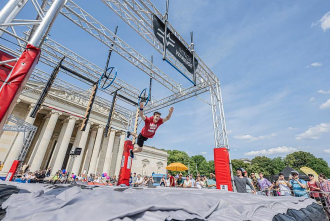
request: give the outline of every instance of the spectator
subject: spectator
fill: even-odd
[[[236,171],[236,176],[234,176],[234,180],[236,188],[238,193],[247,193],[246,186],[248,184],[254,194],[255,190],[252,184],[247,179],[247,177],[243,177],[243,169],[241,168],[237,168]]]
[[[164,174],[160,181],[160,186],[161,186],[165,187],[166,179],[165,181],[165,176]]]
[[[204,174],[201,178],[204,184],[203,188],[208,188],[207,179],[205,175]]]
[[[50,183],[56,184],[57,181],[59,181],[59,172],[55,172],[57,173],[50,179],[49,180]]]
[[[269,189],[270,191],[273,187],[273,184],[267,179],[263,177],[263,173],[261,172],[259,172],[259,175],[260,179],[258,181],[258,186],[260,191],[265,193],[268,197],[269,193]]]
[[[330,180],[329,182],[324,174],[320,174],[319,177],[321,191],[326,192],[328,192],[323,194],[322,195],[325,200],[327,206],[330,206],[330,196],[329,191],[330,193]]]
[[[195,187],[199,189],[202,189],[203,185],[203,181],[202,183],[200,176],[197,176],[195,184],[197,185]]]
[[[153,178],[151,175],[148,179],[147,186],[152,186],[154,182]]]
[[[190,177],[188,174],[186,177],[186,180],[184,180],[183,187],[186,188],[191,188],[192,187],[192,183],[190,179]]]
[[[43,183],[46,176],[46,170],[42,170],[40,173],[39,172],[37,176],[36,174],[36,182],[41,183]]]
[[[248,177],[248,172],[246,171],[244,171],[244,178],[245,176],[252,186],[252,179]],[[252,190],[248,184],[246,184],[246,187],[247,193],[252,193]]]
[[[279,177],[277,181],[276,180],[276,185],[279,189],[281,197],[282,196],[289,196],[290,194],[290,189],[288,183],[289,182],[285,180],[283,173],[279,173],[278,175]]]
[[[193,174],[190,174],[191,187],[195,187],[195,180],[193,176]]]
[[[46,177],[49,177],[51,172],[51,168],[50,166],[47,170],[46,175]]]
[[[276,184],[276,183],[275,179],[272,184],[273,184],[272,190],[273,189],[272,195],[275,196],[281,196],[280,191],[279,193],[279,188]]]
[[[143,180],[143,181],[142,185],[145,186],[147,186],[148,181],[148,177],[146,175]]]
[[[210,177],[207,181],[207,185],[208,189],[216,189],[216,182],[215,177],[213,173],[210,173]]]
[[[111,182],[115,187],[117,184],[117,180],[116,175],[114,175],[111,180]]]
[[[308,197],[306,190],[307,182],[301,179],[299,179],[299,173],[296,171],[291,171],[292,179],[288,181],[290,182],[288,183],[289,187],[292,187],[294,195],[294,196],[299,197]]]
[[[132,179],[132,185],[133,187],[135,183],[136,185],[137,178],[136,173],[134,173]]]
[[[176,186],[179,187],[183,187],[183,183],[184,183],[181,172],[179,175],[179,177],[176,181]]]
[[[129,186],[132,186],[132,172],[130,175],[129,182]]]
[[[67,183],[68,179],[68,174],[65,173],[61,175],[63,176],[59,179],[61,184]]]
[[[258,189],[258,180],[255,174],[256,173],[251,173],[250,178],[251,176],[252,182],[252,184],[257,192]]]
[[[136,187],[141,187],[143,182],[143,180],[140,174],[138,174],[137,177],[136,181],[133,186]]]
[[[82,174],[80,174],[82,173],[78,174],[77,179],[79,180],[77,181],[82,181]]]
[[[320,198],[319,192],[321,191],[320,184],[318,181],[316,181],[313,174],[308,174],[308,176],[310,180],[310,181],[307,182],[307,186],[311,192],[310,196],[313,200],[314,199],[318,201],[321,201]]]
[[[88,176],[88,182],[93,182],[94,181],[93,174],[90,174],[89,178]]]

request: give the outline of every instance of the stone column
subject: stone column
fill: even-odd
[[[12,165],[14,160],[17,160],[23,146],[24,136],[24,132],[20,132],[16,138],[14,143],[7,156],[6,160],[5,160],[3,168],[0,173],[0,176],[6,176]],[[25,121],[31,124],[33,124],[35,120],[35,118],[31,118],[30,116],[35,104],[31,104],[29,107],[28,114],[26,118],[25,117]]]
[[[83,156],[87,141],[90,129],[90,128],[93,123],[89,121],[87,124],[85,131],[81,131],[78,128],[77,137],[79,132],[80,136],[79,141],[77,141],[77,146],[74,142],[74,146],[77,147],[82,148],[81,154],[76,157],[73,164],[72,172],[76,175],[77,175],[80,173],[79,170],[82,163]]]
[[[64,122],[68,121],[68,123],[64,131],[64,134],[60,145],[59,150],[56,157],[54,165],[52,169],[52,174],[54,174],[59,170],[61,170],[66,153],[69,145],[73,130],[75,126],[75,122],[79,119],[76,117],[71,116]]]
[[[103,135],[103,131],[105,127],[103,126],[99,126],[98,129],[96,138],[92,154],[92,157],[90,162],[90,166],[88,172],[88,174],[92,173],[94,174],[96,170],[96,164],[99,152],[99,151],[101,144]]]
[[[36,152],[31,165],[31,171],[33,172],[40,169],[44,156],[48,146],[54,130],[56,124],[59,116],[63,114],[62,113],[57,111],[52,110],[50,114],[49,120],[47,124],[44,132],[40,139],[36,145]]]
[[[110,168],[112,157],[112,153],[114,145],[116,131],[115,130],[111,130],[109,138],[109,140],[107,148],[106,155],[104,163],[103,171],[101,172],[105,172],[110,175]]]
[[[97,131],[97,127],[93,127],[92,130],[89,141],[87,148],[85,157],[84,159],[82,171],[84,171],[86,169],[87,174],[88,174],[88,170],[90,165],[90,160],[94,145],[96,137]]]
[[[68,121],[63,121],[63,124],[57,141],[53,152],[49,166],[52,168],[52,174],[53,172],[53,168],[57,155],[59,151],[60,145],[61,147],[61,141],[62,143],[63,139],[68,123]]]
[[[115,174],[117,178],[118,178],[121,166],[121,164],[123,153],[124,145],[126,137],[124,132],[123,134],[122,132],[119,145],[119,149],[118,153],[116,166],[115,169]]]

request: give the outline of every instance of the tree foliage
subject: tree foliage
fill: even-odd
[[[245,168],[249,173],[254,172],[254,173],[263,172],[267,176],[271,175],[275,175],[282,171],[287,165],[297,170],[300,170],[300,168],[305,166],[310,168],[317,172],[318,174],[323,173],[328,177],[330,177],[330,169],[327,162],[321,158],[317,158],[312,154],[307,152],[299,151],[287,155],[284,159],[280,157],[277,157],[272,159],[265,156],[256,156],[251,160],[251,164],[245,163],[241,160],[232,159],[232,168],[235,175],[237,167]],[[190,165],[190,173],[196,176],[198,171],[202,175],[208,175],[211,173],[215,173],[214,164],[214,160],[208,161],[201,155],[189,156],[186,152],[177,150],[166,150],[169,155],[168,160],[168,165],[171,163],[178,162],[182,163],[187,166]],[[185,175],[188,174],[188,170],[184,172],[181,172]],[[176,174],[180,172],[172,172]]]

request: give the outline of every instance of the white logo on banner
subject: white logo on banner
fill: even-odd
[[[223,190],[228,191],[228,185],[220,185],[220,190]]]
[[[131,167],[131,165],[132,161],[130,155],[128,158],[127,169],[130,169]]]
[[[122,159],[121,167],[125,166],[124,165],[125,160],[125,156],[123,156]]]
[[[10,174],[9,172],[5,180],[5,181],[9,181],[9,180],[12,175],[11,171]]]
[[[167,46],[172,45],[170,46],[174,47],[175,41],[171,39],[170,33],[168,33],[167,36]],[[163,44],[164,42],[164,32],[160,29],[156,30],[158,31],[157,34],[159,36],[163,39]]]

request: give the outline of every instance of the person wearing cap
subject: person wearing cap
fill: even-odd
[[[254,192],[255,194],[255,190],[253,186],[246,177],[243,176],[243,169],[241,168],[237,168],[236,171],[237,175],[235,177],[234,175],[234,180],[237,192],[240,193],[247,193],[246,186],[247,184],[251,189],[253,194]]]
[[[295,197],[308,197],[306,190],[307,184],[305,180],[299,179],[299,173],[296,171],[291,171],[292,178],[291,181],[290,179],[288,184],[292,189]]]
[[[182,175],[180,172],[179,177],[176,182],[176,186],[179,187],[183,187],[184,179],[183,181]]]
[[[279,173],[278,175],[279,177],[277,181],[276,182],[276,186],[279,187],[281,196],[289,196],[290,194],[290,189],[288,183],[289,182],[285,180],[284,175],[283,173]]]

